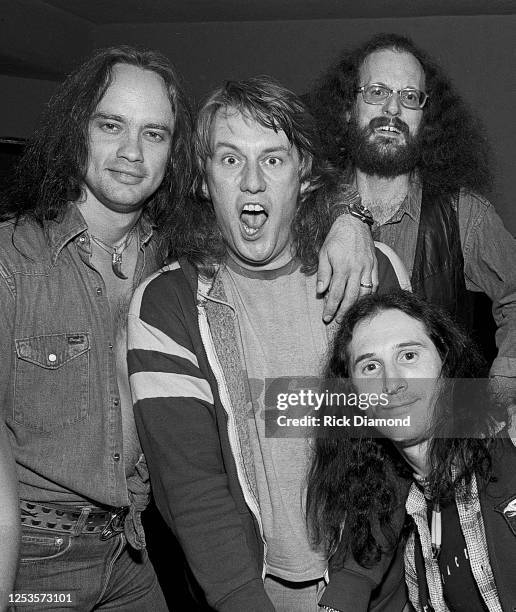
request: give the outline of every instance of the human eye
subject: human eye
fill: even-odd
[[[282,165],[283,161],[280,157],[276,156],[270,156],[265,159],[265,165],[272,167],[276,167]]]
[[[388,96],[388,89],[385,87],[381,85],[373,84],[374,85],[370,85],[367,89],[367,93],[370,98],[381,99],[383,99],[387,94]]]
[[[165,136],[162,132],[154,130],[149,130],[145,132],[146,137],[151,141],[159,143],[159,142],[163,142],[165,140]]]
[[[400,361],[408,363],[414,362],[417,360],[418,356],[418,352],[414,350],[406,350],[401,353],[399,357]]]
[[[118,123],[111,121],[104,121],[106,120],[99,122],[99,126],[101,130],[109,134],[116,134],[120,132],[121,131],[121,127]]]
[[[405,101],[416,104],[417,103],[419,103],[420,96],[420,92],[416,90],[412,89],[406,89],[402,91],[403,98],[404,96]]]
[[[224,166],[233,167],[237,166],[239,164],[239,160],[235,155],[231,154],[222,157],[221,161]]]
[[[376,375],[379,371],[381,367],[379,363],[375,361],[367,361],[360,366],[360,371],[363,376],[371,376]]]

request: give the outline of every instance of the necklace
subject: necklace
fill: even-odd
[[[125,280],[128,278],[122,271],[121,267],[122,265],[122,259],[123,253],[130,243],[134,234],[135,227],[134,224],[122,242],[116,245],[110,245],[105,243],[97,237],[91,234],[90,235],[91,239],[102,249],[106,252],[111,255],[111,264],[113,273],[119,278]]]

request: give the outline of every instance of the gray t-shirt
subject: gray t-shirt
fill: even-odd
[[[306,474],[310,456],[310,441],[306,438],[270,438],[265,436],[264,405],[264,380],[279,377],[319,376],[328,346],[326,327],[322,321],[323,299],[316,299],[316,276],[301,274],[298,261],[293,260],[280,269],[268,271],[246,270],[233,261],[229,261],[222,278],[228,299],[237,314],[242,362],[245,364],[250,405],[249,429],[254,458],[260,508],[266,544],[266,572],[286,580],[299,581],[318,579],[324,575],[327,563],[324,553],[312,549],[308,539],[304,510],[306,491]]]

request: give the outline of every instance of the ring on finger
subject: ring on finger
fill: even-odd
[[[373,288],[373,284],[371,283],[364,283],[360,282],[360,287],[362,287],[367,289],[371,289]]]

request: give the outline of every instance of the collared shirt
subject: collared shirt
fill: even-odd
[[[516,241],[509,233],[492,205],[485,199],[473,193],[461,191],[458,202],[458,219],[461,244],[464,260],[464,271],[466,286],[469,291],[482,292],[489,296],[493,303],[493,315],[497,326],[496,339],[498,354],[491,367],[491,376],[516,378]],[[398,210],[389,221],[380,226],[373,226],[373,238],[385,243],[396,251],[411,275],[414,263],[421,207],[422,186],[415,176],[411,181],[408,194]]]
[[[2,374],[0,381],[2,416],[6,422],[17,465],[21,498],[32,501],[62,503],[92,503],[110,506],[128,506],[130,499],[123,458],[122,420],[116,374],[113,324],[103,279],[90,263],[91,252],[86,223],[74,204],[70,204],[61,222],[48,222],[44,228],[28,219],[0,224],[0,352],[2,358]],[[138,226],[139,250],[133,286],[155,268],[151,226],[143,217]],[[134,492],[144,493],[135,475]]]
[[[464,491],[456,491],[456,502],[460,523],[466,545],[472,573],[479,591],[489,612],[502,612],[498,593],[489,559],[489,555],[476,480],[474,476],[471,483],[471,497],[467,497]],[[412,483],[406,503],[406,510],[413,518],[420,538],[430,602],[436,612],[449,612],[444,599],[439,565],[432,553],[431,535],[428,523],[427,502],[423,492],[420,487]],[[415,563],[415,534],[411,533],[405,548],[405,574],[411,602],[416,610],[420,611],[418,581]]]

